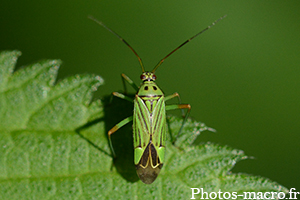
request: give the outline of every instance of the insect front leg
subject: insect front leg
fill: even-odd
[[[119,129],[133,120],[133,116],[129,116],[131,117],[128,117],[123,120],[117,124],[111,129],[108,132],[109,143],[114,157],[116,157],[115,151],[114,151],[111,140],[111,135]]]
[[[184,114],[184,119],[182,123],[181,127],[174,141],[172,141],[173,145],[176,141],[176,140],[180,135],[182,131],[184,125],[189,115],[191,109],[191,105],[189,104],[178,104],[176,105],[166,105],[166,110],[172,110],[179,109],[183,110],[184,109],[188,109],[185,115]]]
[[[133,99],[121,93],[117,92],[113,92],[112,95],[122,99],[126,100],[130,102],[133,102]]]
[[[127,90],[125,81],[127,81],[137,92],[139,88],[137,86],[128,76],[123,73],[121,75],[124,89],[124,93],[127,94]]]
[[[166,96],[165,99],[165,101],[172,99],[176,97],[178,98],[178,104],[182,104],[181,103],[180,95],[176,92],[174,94]],[[184,111],[185,110],[181,109],[182,117],[185,117]]]
[[[137,92],[139,88],[136,85],[127,75],[123,74],[121,74],[123,86],[124,88],[124,93],[127,94],[126,82],[124,81],[127,81]],[[113,92],[112,95],[122,99],[124,99],[130,102],[133,102],[133,99],[121,93],[117,92]],[[111,100],[112,102],[112,99]]]

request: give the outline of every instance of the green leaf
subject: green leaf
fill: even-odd
[[[202,132],[206,130],[213,130],[202,123],[189,119],[177,139],[176,146],[167,141],[166,161],[156,181],[152,185],[147,185],[138,180],[133,162],[132,133],[130,125],[123,127],[111,137],[117,157],[112,159],[106,133],[115,123],[132,114],[132,104],[115,98],[110,103],[110,96],[104,97],[102,101],[91,102],[92,94],[103,82],[101,77],[93,75],[79,75],[67,78],[55,84],[60,61],[54,60],[41,61],[12,73],[20,52],[16,51],[0,53],[0,193],[1,199],[64,199],[189,199],[193,196],[191,188],[203,188],[205,192],[237,192],[241,194],[245,192],[287,192],[286,188],[265,178],[243,174],[231,174],[230,171],[237,162],[248,157],[242,151],[214,144],[192,145],[195,138]],[[175,138],[182,122],[181,118],[168,116],[170,131],[168,140]],[[199,193],[195,198],[200,199]]]

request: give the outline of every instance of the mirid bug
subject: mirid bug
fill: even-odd
[[[179,94],[175,93],[166,97],[164,94],[155,82],[156,78],[155,72],[157,69],[164,61],[168,57],[184,45],[196,37],[210,28],[226,16],[224,16],[212,23],[212,24],[184,42],[159,61],[152,71],[145,71],[143,64],[141,59],[134,49],[120,36],[115,32],[96,19],[90,16],[89,18],[97,23],[109,31],[116,36],[130,48],[133,53],[137,56],[142,70],[142,74],[140,78],[142,82],[139,88],[127,75],[122,74],[123,81],[127,81],[137,92],[134,99],[132,99],[123,94],[116,92],[113,93],[114,96],[133,102],[134,106],[133,116],[126,118],[113,127],[108,133],[109,140],[112,152],[115,156],[114,150],[111,141],[111,135],[123,126],[132,121],[133,121],[134,161],[139,178],[146,184],[151,184],[157,177],[164,163],[165,156],[166,126],[166,110],[183,109],[187,109],[181,128],[176,136],[180,135],[182,129],[191,109],[190,104],[181,104]],[[170,105],[165,105],[166,101],[177,97],[180,104]]]

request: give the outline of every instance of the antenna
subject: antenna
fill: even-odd
[[[115,32],[109,28],[104,24],[100,21],[99,21],[95,18],[92,16],[88,16],[88,18],[92,20],[106,29],[116,36],[129,47],[132,51],[137,57],[141,66],[142,70],[143,73],[144,71],[144,67],[142,61],[140,57],[132,47],[119,35]]]
[[[160,61],[154,68],[151,72],[154,73],[157,69],[164,61],[167,58],[172,54],[183,46],[196,37],[209,29],[213,26],[218,22],[227,16],[228,15],[225,15],[221,17],[215,21],[209,26],[198,33],[187,40],[180,45],[172,51],[166,56],[162,59]]]

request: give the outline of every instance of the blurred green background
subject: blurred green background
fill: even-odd
[[[120,74],[125,73],[138,84],[141,70],[136,57],[126,46],[110,33],[87,18],[88,15],[92,15],[117,32],[129,42],[142,58],[146,69],[151,70],[159,60],[184,41],[209,25],[224,14],[228,15],[225,19],[169,57],[157,71],[157,83],[166,94],[179,93],[183,102],[192,104],[191,116],[216,129],[218,133],[205,133],[198,138],[201,142],[208,141],[241,149],[256,159],[239,162],[233,170],[267,177],[289,188],[294,187],[300,193],[299,152],[300,76],[300,36],[300,1],[260,1],[202,1],[198,0],[180,1],[169,0],[165,1],[145,1],[141,0],[123,1],[110,0],[94,1],[36,1],[13,1],[1,1],[0,14],[0,50],[8,50],[19,49],[23,54],[18,61],[18,67],[43,59],[62,59],[64,63],[60,70],[59,79],[78,73],[92,73],[101,75],[105,80],[105,85],[100,87],[97,93],[98,97],[122,90]]]

